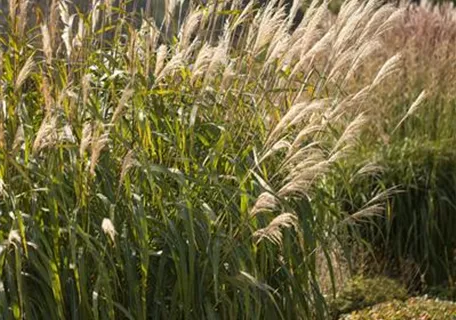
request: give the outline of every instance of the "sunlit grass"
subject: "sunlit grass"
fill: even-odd
[[[365,74],[363,66],[382,44],[386,33],[402,19],[404,10],[377,2],[346,1],[336,17],[327,8],[327,2],[312,2],[299,26],[292,24],[301,2],[286,9],[275,0],[265,7],[228,1],[222,4],[194,5],[176,23],[174,2],[166,1],[167,12],[161,24],[127,11],[123,1],[119,7],[96,6],[86,14],[78,13],[71,3],[52,1],[49,16],[36,27],[24,1],[10,1],[10,14],[2,41],[0,101],[0,312],[3,319],[239,319],[327,319],[328,312],[319,281],[320,261],[325,260],[332,277],[331,251],[336,244],[350,248],[345,241],[359,221],[381,212],[389,190],[375,190],[360,200],[356,213],[342,210],[345,200],[327,203],[327,193],[339,188],[335,171],[359,146],[359,139],[380,113],[368,101],[400,67],[400,56],[393,51]],[[358,174],[370,176],[373,171],[366,170]]]

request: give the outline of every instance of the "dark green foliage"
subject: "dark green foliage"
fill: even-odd
[[[384,277],[366,278],[360,276],[352,278],[343,286],[335,299],[329,303],[333,317],[338,318],[339,315],[349,313],[355,310],[360,310],[380,303],[397,299],[401,300],[405,300],[407,296],[407,290],[397,282],[388,278]]]
[[[343,205],[339,208],[349,216],[361,209],[363,203],[375,193],[394,189],[384,201],[383,210],[372,216],[357,221],[353,226],[372,249],[365,253],[369,256],[372,252],[375,257],[366,259],[366,266],[359,259],[362,255],[358,256],[358,268],[368,267],[365,271],[386,273],[402,280],[414,288],[422,290],[429,286],[448,283],[455,273],[454,265],[456,242],[455,233],[456,213],[456,152],[446,144],[442,144],[407,139],[386,145],[371,153],[360,152],[357,156],[361,155],[380,168],[369,177],[356,175],[363,167],[363,162],[350,162],[341,165],[333,181],[339,187],[334,189],[333,196]],[[351,182],[347,185],[337,183],[341,180]]]

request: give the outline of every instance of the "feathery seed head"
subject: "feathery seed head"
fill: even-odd
[[[371,88],[375,87],[378,85],[386,78],[399,70],[399,66],[402,59],[402,55],[399,53],[390,58],[386,61],[378,72],[372,83]]]
[[[266,239],[279,246],[283,245],[282,244],[282,229],[286,228],[287,229],[293,228],[298,229],[298,220],[296,215],[292,213],[282,213],[271,221],[267,227],[258,230],[254,232],[253,236],[258,243]]]
[[[139,164],[135,157],[135,154],[133,150],[129,150],[126,155],[123,161],[121,169],[120,180],[119,184],[123,184],[122,183],[126,175],[131,168]]]
[[[52,61],[52,57],[53,53],[52,48],[51,37],[49,31],[49,29],[46,23],[45,23],[41,25],[41,30],[43,46],[43,50],[45,55],[47,64],[50,65]]]
[[[19,90],[22,85],[29,76],[33,70],[35,66],[35,62],[32,54],[26,61],[19,73],[16,79],[15,86],[15,90]]]
[[[20,230],[11,230],[8,235],[8,239],[7,241],[8,245],[12,245],[16,247],[21,244],[21,237],[19,231]]]
[[[123,93],[116,108],[112,117],[111,123],[113,124],[116,123],[119,118],[122,114],[125,106],[132,97],[134,93],[134,90],[128,86],[123,91]]]
[[[92,176],[95,175],[95,169],[97,165],[101,152],[109,141],[109,133],[110,135],[109,129],[104,128],[104,126],[102,126],[101,131],[97,132],[96,136],[92,137],[91,148],[91,155],[90,166],[89,171]]]
[[[17,153],[22,146],[25,141],[25,137],[23,124],[21,122],[18,126],[14,139],[12,149],[13,153]]]
[[[103,231],[111,240],[113,243],[115,240],[115,236],[117,233],[114,226],[112,222],[109,218],[104,218],[102,221],[101,227]]]
[[[279,201],[275,196],[268,192],[264,192],[260,194],[260,195],[257,199],[251,211],[250,216],[253,217],[257,214],[260,213],[265,212],[269,212],[274,210],[278,207],[280,202]]]
[[[89,146],[91,144],[92,136],[92,124],[91,126],[90,122],[86,122],[83,127],[81,140],[79,152],[80,153],[80,157],[83,158],[86,150]]]
[[[32,151],[35,155],[44,148],[53,145],[57,139],[57,133],[56,129],[57,125],[56,117],[48,115],[44,118],[40,127],[38,131],[34,142],[32,147]]]

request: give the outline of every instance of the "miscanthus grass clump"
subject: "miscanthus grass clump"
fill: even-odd
[[[362,86],[363,79],[374,77],[382,60],[401,50],[401,69],[377,87],[376,93],[367,97],[368,103],[375,106],[377,112],[370,117],[372,125],[364,131],[356,152],[330,174],[326,175],[326,179],[319,191],[327,194],[326,204],[334,203],[337,211],[356,212],[374,192],[395,186],[398,192],[385,203],[387,210],[381,215],[360,226],[364,239],[374,247],[375,259],[366,258],[360,265],[371,272],[387,274],[401,279],[411,290],[426,291],[435,286],[454,287],[455,270],[455,172],[454,158],[455,131],[456,47],[456,10],[452,3],[433,4],[423,0],[420,4],[407,5],[403,16],[395,26],[385,33],[381,51],[364,64],[357,76],[357,81],[349,85]],[[360,170],[365,173],[366,165],[371,175],[359,175]]]
[[[1,39],[0,78],[0,312],[2,319],[203,319],[326,319],[327,309],[318,279],[317,252],[322,253],[330,267],[330,248],[356,220],[379,212],[378,195],[352,217],[315,207],[312,200],[319,198],[312,185],[323,179],[335,163],[347,157],[377,109],[364,101],[398,66],[401,55],[386,56],[375,75],[359,84],[359,90],[347,85],[355,80],[365,61],[382,48],[382,36],[400,20],[404,10],[375,1],[347,1],[336,17],[327,10],[327,2],[313,1],[298,24],[292,22],[302,3],[296,0],[288,9],[280,1],[271,1],[264,7],[239,1],[210,2],[180,10],[178,2],[166,1],[165,17],[161,23],[128,11],[122,0],[116,8],[110,1],[95,1],[89,14],[79,13],[71,2],[53,0],[46,15],[37,14],[27,1],[11,1]]]

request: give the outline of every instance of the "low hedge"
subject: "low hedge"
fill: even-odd
[[[349,313],[355,310],[359,310],[371,306],[387,301],[394,300],[405,300],[407,297],[407,290],[396,281],[383,277],[368,278],[357,276],[350,280],[340,291],[335,299],[329,303],[332,315],[334,319],[337,319],[339,315]]]
[[[452,320],[456,319],[456,304],[452,302],[435,299],[419,298],[415,297],[405,301],[395,300],[379,304],[359,311],[356,311],[341,318],[345,320]]]

